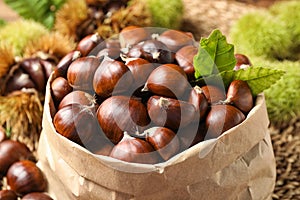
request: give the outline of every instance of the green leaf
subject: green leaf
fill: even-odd
[[[195,70],[195,75],[196,79],[214,74],[220,73],[224,71],[232,70],[236,64],[236,60],[234,56],[234,46],[227,43],[226,38],[219,30],[214,30],[207,39],[205,38],[201,38],[198,53],[194,58],[193,62]]]
[[[235,71],[235,70],[224,71],[218,74],[214,74],[212,75],[198,80],[198,83],[214,83],[218,81],[222,80],[225,88],[227,88],[232,81],[235,80],[241,80],[246,81],[251,89],[253,96],[257,96],[257,95],[270,87],[278,81],[286,73],[282,70],[274,69],[259,67],[250,67],[248,68]]]
[[[17,0],[19,1],[13,0],[4,0],[6,4],[12,8],[14,10],[21,16],[26,19],[31,19],[41,23],[47,27],[48,28],[52,28],[54,21],[55,17],[55,13],[58,9],[64,2],[66,0]]]
[[[0,19],[0,27],[5,25],[7,23],[2,19]]]

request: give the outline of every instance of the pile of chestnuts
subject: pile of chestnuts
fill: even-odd
[[[198,53],[198,47],[191,33],[174,30],[156,30],[132,26],[123,29],[118,37],[114,37],[104,41],[97,35],[88,35],[80,41],[76,49],[64,57],[57,66],[51,85],[51,95],[53,100],[52,113],[54,127],[58,133],[76,143],[85,147],[93,153],[108,156],[128,162],[152,164],[166,161],[175,155],[204,140],[217,137],[226,131],[242,122],[253,107],[253,96],[247,82],[239,80],[233,81],[227,89],[222,85],[215,84],[199,85],[195,84],[193,57]],[[234,69],[238,70],[242,64],[249,65],[251,63],[245,63],[239,58],[247,56],[237,54],[235,58],[239,61]]]
[[[5,132],[1,127],[0,132],[0,180],[3,179],[0,184],[0,199],[3,200],[15,200],[19,199],[26,200],[50,200],[52,199],[49,195],[45,193],[47,188],[47,181],[42,171],[38,167],[34,156],[27,146],[23,143],[9,139],[7,138]],[[1,185],[5,179],[5,184]]]

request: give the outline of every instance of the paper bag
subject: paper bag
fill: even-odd
[[[51,109],[52,102],[49,83],[55,78],[51,77],[48,82],[47,87],[43,119],[43,128],[40,139],[38,151],[39,160],[38,164],[45,174],[48,180],[48,191],[53,198],[57,200],[77,199],[84,200],[174,200],[182,200],[193,199],[197,200],[226,199],[257,200],[270,199],[275,185],[276,171],[275,159],[268,129],[269,121],[263,94],[258,95],[255,106],[244,121],[240,124],[222,134],[219,138],[203,141],[175,156],[166,162],[153,165],[145,164],[128,163],[105,156],[96,156],[84,148],[65,138],[56,132],[52,122]]]

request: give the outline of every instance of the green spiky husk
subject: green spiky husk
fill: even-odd
[[[269,58],[278,58],[283,59],[289,57],[290,47],[291,49],[292,43],[291,36],[287,34],[284,23],[273,16],[267,12],[263,11],[256,11],[247,14],[241,17],[232,27],[230,31],[230,37],[233,43],[236,44],[236,52],[243,52],[251,56],[266,56]]]
[[[0,96],[0,126],[6,127],[4,128],[9,131],[9,135],[11,139],[20,141],[25,143],[32,150],[36,150],[38,145],[38,141],[41,130],[42,120],[43,107],[40,100],[39,94],[33,89],[27,89],[29,90],[17,91],[7,96]]]
[[[14,55],[22,55],[24,47],[27,45],[28,41],[35,40],[39,37],[49,32],[43,25],[34,21],[21,19],[22,20],[19,20],[8,23],[0,29],[0,39],[1,43],[5,43],[9,45],[13,46],[14,51]]]
[[[300,116],[300,92],[299,94],[300,88],[300,62],[287,61],[278,61],[266,59],[265,57],[252,57],[251,60],[254,66],[259,66],[268,67],[274,69],[280,69],[286,71],[285,75],[275,84],[270,88],[264,91],[265,94],[267,107],[270,120],[273,124],[280,126],[282,124],[291,120],[297,116]]]
[[[180,0],[147,0],[147,3],[150,10],[153,23],[153,26],[174,29],[179,29],[181,25],[183,14],[183,7],[184,9],[183,2]]]

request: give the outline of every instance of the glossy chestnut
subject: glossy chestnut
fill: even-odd
[[[149,33],[145,28],[137,26],[128,26],[124,28],[123,28],[119,35],[120,43],[122,48],[125,48],[130,47],[140,42],[150,38],[151,37]]]
[[[100,59],[95,57],[81,57],[72,62],[69,67],[67,73],[67,79],[70,85],[75,89],[90,91],[93,90],[93,78],[95,71],[96,71],[100,64]]]
[[[176,134],[170,129],[163,127],[153,127],[144,131],[146,141],[150,143],[153,147],[160,155],[165,161],[169,159],[178,153],[180,148],[180,144]]]
[[[66,79],[62,77],[56,77],[51,84],[51,92],[53,99],[56,103],[58,103],[69,93],[74,89],[71,87]]]
[[[191,80],[195,80],[195,74],[194,76],[195,71],[193,63],[193,59],[194,57],[198,52],[198,48],[192,45],[188,45],[181,48],[176,52],[175,57],[176,60],[179,66],[182,67],[186,74],[187,74],[188,80],[193,81]]]
[[[205,117],[207,113],[208,109],[208,102],[201,88],[202,87],[196,86],[195,87],[194,86],[190,92],[188,102],[192,104],[196,109],[196,115],[195,113],[196,119],[194,120],[198,121],[202,121]]]
[[[55,70],[54,70],[57,75],[62,77],[67,78],[67,72],[69,67],[71,63],[82,56],[80,51],[71,51],[62,58],[58,63]]]
[[[36,88],[36,87],[35,83],[31,80],[30,76],[21,69],[20,68],[15,71],[14,72],[12,77],[10,77],[6,85],[5,93],[7,94],[14,91],[19,90],[20,90],[23,88]]]
[[[95,113],[89,107],[78,104],[70,104],[60,109],[55,115],[53,121],[54,126],[57,132],[63,136],[76,143],[80,145],[84,145],[88,143],[91,139],[93,135],[99,132],[99,126],[97,121],[95,117]]]
[[[103,40],[99,34],[97,33],[93,33],[95,34],[90,34],[86,36],[82,39],[79,42],[76,48],[76,50],[81,52],[82,57],[88,56],[91,51],[100,43],[103,41]]]
[[[212,85],[204,85],[206,86],[202,86],[201,89],[207,100],[209,104],[213,104],[217,103],[226,99],[226,92],[224,88],[218,86]]]
[[[146,107],[142,104],[139,100],[125,96],[112,96],[104,101],[99,107],[97,111],[97,118],[100,125],[103,131],[110,140],[115,144],[116,144],[122,139],[124,130],[130,134],[134,134],[142,132],[150,122],[149,116],[148,116]]]
[[[194,43],[194,39],[188,34],[187,34],[184,32],[176,30],[165,30],[158,38],[158,40],[162,42],[173,52],[175,52],[184,46],[189,45],[193,45]]]
[[[182,68],[177,65],[173,64],[165,64],[158,67],[152,71],[148,78],[144,88],[143,90],[147,91],[151,91],[153,93],[158,95],[167,97],[180,98],[188,88],[190,86],[187,79],[186,75]]]
[[[115,94],[119,94],[128,90],[131,86],[134,81],[133,75],[132,74],[127,66],[123,63],[119,61],[111,60],[103,60],[101,64],[96,71],[94,75],[93,82],[93,86],[95,93],[99,96],[103,98],[106,98],[110,96],[114,93]]]
[[[151,145],[147,142],[141,139],[133,137],[129,135],[128,135],[125,131],[124,136],[120,142],[116,145],[114,147],[110,155],[112,157],[123,161],[137,163],[149,164],[153,164],[157,163],[159,159],[158,158],[157,154]]]
[[[252,66],[252,64],[250,60],[246,55],[238,53],[237,53],[234,55],[236,60],[236,64],[234,68],[234,70],[245,69],[249,67],[250,66]]]
[[[11,140],[5,140],[0,143],[0,176],[3,175],[5,175],[9,167],[14,163],[21,160],[25,160],[27,159],[34,160],[34,156],[33,155],[27,146],[23,143],[17,141]]]
[[[174,131],[178,129],[179,127],[183,127],[187,125],[193,121],[195,117],[196,108],[191,104],[187,102],[178,100],[177,99],[167,98],[159,96],[151,96],[147,103],[147,107],[148,113],[152,121],[153,122],[158,126],[165,127],[169,128]]]
[[[7,173],[7,182],[10,187],[12,191],[19,195],[24,195],[33,192],[43,192],[46,190],[47,186],[47,181],[43,173],[37,166],[34,162],[27,160],[22,160],[24,161],[19,161],[14,163],[9,169]]]
[[[241,123],[245,119],[245,115],[237,108],[231,105],[213,105],[210,110],[206,119],[207,134],[205,139],[216,138],[218,137],[224,132]]]
[[[73,104],[79,104],[85,106],[87,106],[91,108],[95,106],[96,106],[95,98],[90,94],[84,91],[79,90],[75,90],[67,94],[60,102],[58,106],[58,110],[68,105]]]
[[[248,113],[252,108],[254,103],[253,102],[253,96],[250,88],[246,81],[238,80],[233,80],[229,86],[227,93],[227,97],[225,101],[223,102],[225,103],[233,105],[239,109],[244,113]]]

